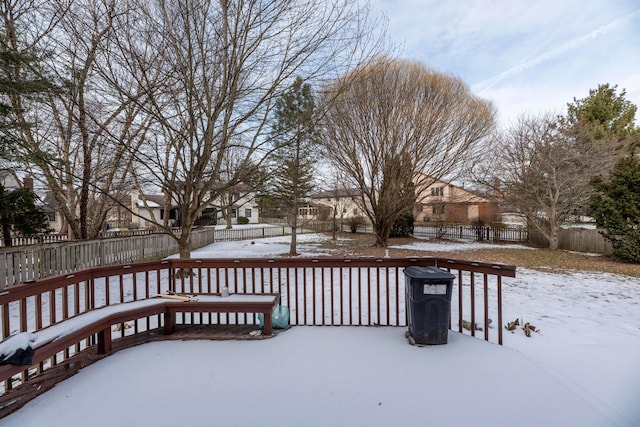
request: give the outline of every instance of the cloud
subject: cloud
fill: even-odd
[[[499,82],[554,58],[561,56],[574,49],[606,33],[611,30],[618,28],[621,24],[640,16],[640,10],[629,13],[590,32],[563,44],[556,48],[508,69],[497,75],[473,85],[473,90],[481,93],[491,88]]]
[[[588,95],[588,91],[604,83],[616,84],[627,91],[627,99],[640,107],[640,81],[637,74],[640,67],[640,10],[637,0],[534,0],[476,0],[454,1],[428,0],[372,0],[373,8],[377,7],[389,16],[389,35],[395,41],[404,45],[404,57],[423,62],[427,66],[459,77],[470,84],[473,92],[494,102],[499,110],[502,124],[522,114],[564,113],[568,102]]]

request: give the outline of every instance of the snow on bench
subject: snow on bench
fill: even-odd
[[[97,348],[98,354],[109,354],[112,349],[111,329],[112,325],[160,314],[164,315],[164,333],[168,335],[174,332],[176,313],[262,313],[264,317],[263,335],[272,335],[272,321],[271,314],[278,303],[279,294],[235,294],[223,297],[218,295],[202,294],[194,294],[193,298],[184,301],[175,299],[155,298],[117,304],[96,309],[70,318],[36,332],[23,332],[12,336],[0,342],[0,360],[12,365],[0,366],[0,379],[6,379],[24,370],[24,366],[31,366],[41,362],[95,334],[98,336]],[[24,354],[23,363],[19,360]]]

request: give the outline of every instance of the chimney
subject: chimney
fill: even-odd
[[[27,189],[32,192],[34,191],[34,185],[33,178],[29,176],[25,176],[23,179],[23,188],[26,189]]]

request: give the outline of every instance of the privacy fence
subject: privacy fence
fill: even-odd
[[[11,242],[12,246],[20,246],[55,243],[67,241],[68,237],[66,235],[52,234],[47,235],[42,235],[31,237],[12,237]],[[6,247],[6,243],[3,237],[0,237],[0,247]]]
[[[290,308],[290,324],[295,325],[325,325],[406,326],[404,268],[411,266],[438,266],[454,274],[450,328],[465,333],[502,344],[502,277],[515,277],[515,266],[436,258],[361,258],[355,259],[335,258],[301,259],[278,258],[274,259],[174,259],[85,269],[71,274],[52,277],[11,287],[0,293],[0,332],[3,339],[20,332],[32,332],[38,340],[47,335],[47,328],[66,322],[81,328],[80,320],[101,308],[144,300],[167,291],[190,294],[218,294],[226,287],[231,294],[280,293],[282,304]],[[64,363],[85,351],[94,351],[97,337],[90,336],[73,343],[46,362],[25,369],[19,374],[3,379],[5,391],[45,372],[53,366]],[[231,324],[258,324],[254,314],[195,313],[178,315],[176,323],[186,325]],[[155,315],[140,318],[114,332],[119,337],[141,334],[163,327],[163,316]]]
[[[167,234],[147,234],[133,236],[81,241],[74,241],[34,245],[0,249],[0,289],[19,283],[24,283],[55,275],[68,273],[92,267],[160,259],[178,252],[177,241]],[[262,226],[227,229],[206,228],[193,230],[191,236],[191,248],[197,249],[218,241],[244,240],[278,236],[290,234],[290,228],[285,226]]]
[[[561,228],[559,231],[559,249],[588,253],[604,254],[608,255],[612,253],[612,248],[610,243],[595,229],[574,228]],[[542,235],[539,231],[531,230],[530,235],[530,242],[535,245],[541,247],[547,247],[549,243],[547,238]]]

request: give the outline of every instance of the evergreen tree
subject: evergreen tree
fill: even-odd
[[[640,133],[634,122],[637,106],[625,98],[626,93],[624,89],[617,93],[617,85],[601,84],[595,89],[591,89],[588,96],[582,99],[574,99],[573,103],[568,104],[567,116],[562,120],[585,142],[600,142],[604,141],[615,145],[611,148],[618,146],[626,148],[632,147],[637,144]]]
[[[44,211],[35,204],[35,194],[28,189],[24,188],[8,191],[0,184],[0,223],[2,227],[2,234],[5,246],[12,246],[12,231],[20,235],[29,236],[48,231],[49,230],[47,217]]]
[[[289,217],[289,221],[292,231],[290,250],[289,255],[297,255],[296,248],[298,220],[298,208],[302,200],[310,195],[313,188],[315,164],[319,156],[318,136],[314,126],[315,105],[310,85],[303,82],[302,78],[298,77],[289,89],[277,100],[275,112],[275,123],[273,127],[275,146],[273,158],[274,171],[272,177],[272,191]]]
[[[41,94],[56,89],[51,80],[43,77],[38,67],[38,60],[36,56],[26,52],[21,52],[14,49],[2,38],[3,34],[0,31],[0,150],[3,158],[11,158],[15,153],[15,146],[20,143],[19,132],[22,126],[15,120],[14,115],[23,111],[25,100],[36,97]]]
[[[635,115],[638,107],[625,98],[626,94],[625,90],[618,91],[617,85],[607,84],[599,84],[596,89],[591,89],[588,96],[582,99],[574,98],[573,102],[567,104],[567,115],[559,119],[560,129],[564,136],[588,147],[591,152],[595,155],[598,161],[590,167],[582,165],[583,173],[589,181],[595,176],[608,176],[620,159],[626,156],[640,146],[640,128],[635,126]],[[589,206],[589,197],[585,203],[574,206],[574,214],[583,215],[588,214]]]
[[[593,184],[597,192],[591,199],[590,209],[591,215],[595,218],[598,228],[602,229],[601,234],[612,243],[614,255],[635,262],[640,262],[640,161],[636,155],[630,155],[620,160],[615,167],[608,182],[599,177],[593,179]]]

